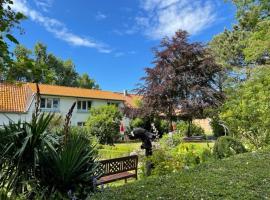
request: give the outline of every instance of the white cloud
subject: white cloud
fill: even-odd
[[[198,34],[198,33],[212,25],[216,18],[215,10],[216,4],[214,0],[141,0],[141,7],[144,13],[136,18],[136,22],[138,26],[142,29],[147,36],[153,39],[159,39],[165,36],[172,36],[176,31],[180,29],[185,30],[192,35]]]
[[[32,20],[40,24],[45,27],[46,30],[51,33],[56,37],[66,42],[71,45],[78,46],[93,48],[97,49],[99,52],[106,53],[111,53],[109,52],[113,51],[104,44],[88,39],[89,38],[79,36],[73,33],[67,28],[65,24],[61,22],[56,19],[50,18],[43,15],[39,12],[36,10],[32,9],[27,5],[26,0],[14,0],[13,9],[18,12],[22,12]]]
[[[104,14],[100,12],[98,12],[95,17],[97,20],[103,20],[107,18],[107,15]]]
[[[52,6],[54,0],[34,0],[35,3],[37,7],[41,9],[45,12],[48,12],[49,10]]]

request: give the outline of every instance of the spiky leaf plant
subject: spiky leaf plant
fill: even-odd
[[[15,123],[11,121],[8,125],[5,125],[3,129],[0,130],[0,186],[5,187],[13,192],[18,193],[25,191],[27,186],[27,182],[31,181],[35,181],[35,174],[38,170],[37,169],[39,166],[39,155],[41,151],[44,151],[44,149],[54,149],[54,146],[58,144],[58,140],[57,135],[47,132],[47,127],[53,117],[53,114],[45,114],[43,113],[39,115],[34,117],[31,122],[25,122],[19,121]]]
[[[81,199],[82,198],[86,197],[86,195],[93,191],[94,187],[93,183],[94,175],[97,165],[96,159],[97,157],[97,153],[94,146],[90,145],[90,142],[85,135],[73,133],[71,132],[68,136],[66,141],[58,151],[54,151],[53,149],[48,149],[48,151],[42,152],[40,156],[41,174],[41,184],[45,187],[49,194],[57,192],[64,194],[70,193],[74,194]]]

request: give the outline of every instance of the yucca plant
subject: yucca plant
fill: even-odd
[[[9,122],[9,124],[4,126],[0,133],[0,186],[5,187],[9,190],[16,193],[20,193],[26,190],[27,182],[31,181],[35,181],[35,174],[39,165],[39,155],[41,151],[44,151],[44,149],[53,149],[58,143],[57,135],[47,132],[47,127],[53,117],[53,114],[40,114],[33,117],[31,122]]]
[[[42,152],[40,156],[41,176],[40,178],[42,186],[46,187],[48,194],[58,192],[68,195],[68,193],[76,194],[76,196],[82,198],[94,189],[93,181],[94,175],[97,165],[96,159],[97,157],[97,153],[94,146],[90,145],[90,141],[82,134],[70,133],[66,141],[58,151],[52,149],[48,149],[48,151]]]
[[[75,195],[81,198],[85,197],[94,189],[93,180],[97,164],[96,160],[97,156],[97,152],[94,146],[90,142],[86,134],[76,132],[72,133],[72,129],[70,129],[70,122],[74,108],[76,103],[73,104],[66,117],[65,123],[62,131],[58,133],[51,133],[48,127],[55,115],[50,113],[45,114],[39,112],[40,96],[38,86],[37,87],[37,95],[34,113],[30,122],[11,122],[0,130],[0,188],[4,188],[5,194],[0,194],[2,198],[10,198],[15,199],[18,195],[26,197],[28,199],[62,199]]]
[[[47,128],[54,116],[54,114],[48,113],[49,114],[40,113],[39,104],[40,106],[40,95],[38,85],[37,86],[37,90],[35,108],[34,112],[32,116],[32,120],[29,122],[19,120],[18,122],[11,121],[0,130],[0,188],[4,188],[12,195],[27,192],[28,190],[28,186],[36,183],[39,181],[36,178],[36,173],[39,173],[39,156],[40,152],[49,149],[54,149],[59,140],[57,135],[49,132]]]

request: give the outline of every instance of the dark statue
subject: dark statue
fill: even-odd
[[[145,149],[145,155],[147,156],[151,156],[152,154],[152,144],[151,142],[154,138],[154,134],[149,132],[145,129],[141,128],[134,128],[130,135],[129,136],[130,140],[139,139],[142,141],[141,149]],[[151,173],[151,168],[153,168],[153,164],[149,161],[147,161],[146,166],[146,174],[148,177]]]

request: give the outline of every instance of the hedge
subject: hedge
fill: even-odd
[[[235,199],[266,199],[270,198],[270,152],[258,152],[256,153],[245,153],[230,157],[225,159],[199,165],[198,167],[180,172],[158,177],[153,177],[127,184],[123,186],[114,188],[107,189],[103,192],[98,193],[88,199],[118,200],[155,199]]]

